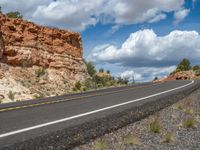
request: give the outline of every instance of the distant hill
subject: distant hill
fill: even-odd
[[[199,65],[193,66],[190,65],[190,61],[189,60],[184,58],[177,66],[176,70],[171,73],[168,76],[161,79],[156,80],[156,82],[163,81],[179,80],[191,80],[200,79],[200,67]]]

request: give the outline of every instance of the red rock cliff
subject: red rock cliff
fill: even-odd
[[[48,68],[55,68],[59,69],[62,68],[66,68],[70,70],[74,70],[75,72],[84,71],[86,70],[80,70],[82,64],[83,66],[82,57],[83,52],[81,38],[80,34],[63,30],[35,25],[36,24],[20,19],[12,19],[8,18],[4,15],[0,15],[0,30],[3,35],[3,41],[0,42],[1,47],[1,57],[3,62],[10,64],[14,66],[31,66],[35,65],[42,66]]]
[[[82,57],[83,53],[81,37],[79,33],[77,33],[59,29],[46,27],[37,25],[31,22],[25,21],[21,19],[13,19],[9,18],[2,14],[0,14],[0,75],[1,79],[5,76],[11,78],[20,83],[26,81],[31,84],[28,86],[39,91],[46,88],[49,93],[46,95],[51,95],[55,90],[60,88],[60,90],[53,95],[58,94],[62,94],[67,83],[73,83],[79,80],[83,80],[88,77],[88,74]],[[45,69],[48,75],[45,79],[41,78],[37,79],[37,75],[34,74],[41,67]],[[70,88],[70,85],[66,86]]]

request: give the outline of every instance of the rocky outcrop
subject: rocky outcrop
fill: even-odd
[[[66,82],[70,88],[70,84],[80,80],[84,80],[88,75],[84,62],[82,57],[83,53],[81,37],[79,33],[77,33],[59,29],[46,27],[37,25],[31,22],[25,21],[21,19],[13,19],[9,18],[2,14],[0,14],[0,60],[1,66],[0,77],[3,78],[3,73],[9,75],[5,77],[15,80],[17,82],[31,80],[28,89],[34,89],[34,91],[41,91],[40,88],[44,88],[46,86],[50,88],[58,88],[59,89],[56,93],[55,89],[51,89],[47,90],[55,92],[54,94],[50,93],[47,95],[54,95],[63,93],[63,89],[67,85],[61,86]],[[37,75],[39,70],[43,70],[42,77]],[[45,79],[41,79],[46,75]],[[45,94],[45,90],[43,93]]]
[[[185,71],[175,72],[171,73],[170,75],[166,77],[155,81],[155,82],[166,81],[181,80],[191,80],[200,79],[200,74],[198,74],[191,70],[187,71]]]
[[[68,68],[70,71],[73,67],[77,71],[85,71],[81,69],[80,65],[83,64],[82,59],[82,47],[81,38],[79,34],[77,33],[51,28],[35,25],[34,23],[28,22],[21,19],[11,19],[1,14],[0,19],[1,32],[0,39],[1,50],[3,42],[2,37],[4,37],[5,44],[5,48],[3,53],[4,55],[4,62],[10,64],[14,66],[20,66],[24,65],[31,66],[35,65],[42,66],[48,68]],[[23,64],[26,62],[28,64]]]

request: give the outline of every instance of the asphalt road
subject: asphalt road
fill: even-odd
[[[136,105],[144,103],[150,101],[156,97],[166,95],[172,94],[175,92],[180,91],[184,89],[190,88],[199,82],[197,81],[172,81],[174,82],[156,83],[149,83],[141,84],[125,87],[116,88],[112,88],[96,91],[77,94],[66,95],[55,97],[43,99],[33,100],[18,103],[2,104],[0,106],[0,148],[31,139],[35,138],[39,136],[47,134],[86,122],[96,119],[128,109]]]

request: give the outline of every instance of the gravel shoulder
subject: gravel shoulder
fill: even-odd
[[[84,145],[74,148],[74,150],[131,150],[137,149],[142,150],[161,150],[159,149],[166,150],[172,149],[189,150],[195,150],[200,149],[200,89],[199,89],[177,103],[158,112],[146,118],[136,122],[128,125],[114,132],[105,135],[99,138],[92,140],[88,143]]]

